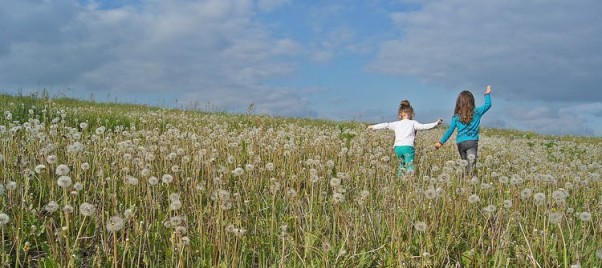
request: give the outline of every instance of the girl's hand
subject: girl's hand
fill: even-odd
[[[485,94],[490,94],[491,92],[491,85],[488,85],[486,89]]]
[[[438,149],[443,145],[439,142],[438,142],[434,145],[435,149]]]

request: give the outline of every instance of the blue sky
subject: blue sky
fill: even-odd
[[[395,120],[397,104],[403,99],[411,100],[420,122],[431,122],[440,117],[449,123],[457,94],[466,88],[474,93],[478,105],[483,103],[481,95],[488,83],[493,85],[493,107],[483,119],[483,126],[537,131],[544,134],[602,136],[602,55],[599,51],[602,46],[602,2],[595,0],[560,1],[482,0],[303,0],[186,0],[112,1],[36,0],[18,1],[0,0],[0,92],[26,94],[47,89],[55,96],[65,96],[102,101],[115,101],[244,113],[251,102],[255,104],[255,113],[338,120],[358,120],[370,123]]]

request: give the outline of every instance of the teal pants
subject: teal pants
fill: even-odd
[[[398,170],[398,176],[402,175],[404,169],[407,171],[413,171],[414,169],[414,162],[415,150],[413,146],[396,146],[395,145],[394,150],[396,156],[400,162]]]

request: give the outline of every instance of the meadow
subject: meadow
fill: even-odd
[[[393,133],[388,131],[365,131],[366,123],[270,117],[262,115],[163,109],[145,106],[31,96],[0,95],[0,230],[0,262],[2,267],[602,267],[602,137],[547,136],[512,130],[482,129],[476,175],[464,173],[466,162],[460,161],[453,140],[436,152],[431,149],[446,128],[419,132],[416,142],[416,172],[411,176],[397,177],[397,162],[392,151]]]

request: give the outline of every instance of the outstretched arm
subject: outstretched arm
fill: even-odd
[[[414,127],[417,130],[424,130],[431,129],[439,125],[443,122],[443,119],[439,118],[438,118],[436,122],[426,124],[422,124],[418,122],[415,122]]]
[[[369,125],[367,128],[367,130],[374,130],[381,129],[390,128],[391,123],[378,123],[380,124]]]

